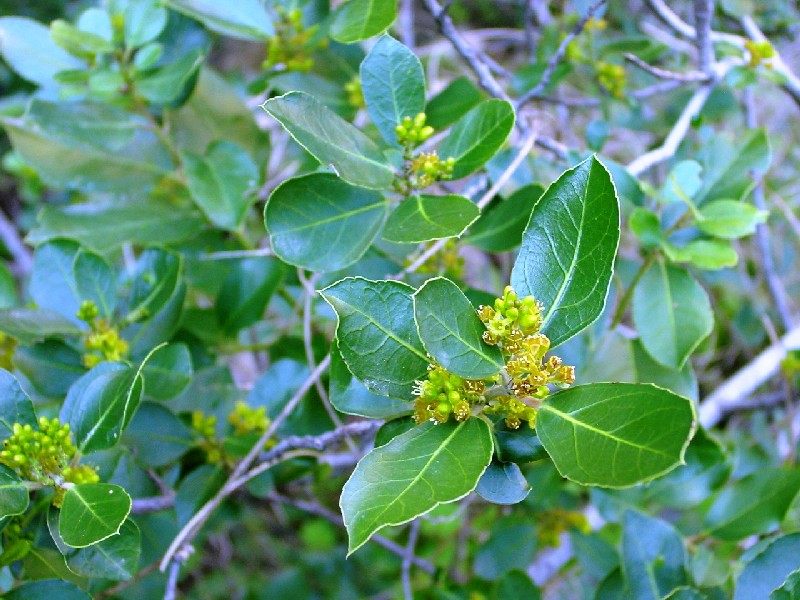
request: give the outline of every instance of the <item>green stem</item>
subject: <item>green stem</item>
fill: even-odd
[[[644,261],[634,276],[624,294],[620,300],[617,306],[613,316],[610,328],[613,329],[621,322],[628,304],[630,303],[635,287],[646,271],[654,261],[657,255],[657,252],[651,252]]]

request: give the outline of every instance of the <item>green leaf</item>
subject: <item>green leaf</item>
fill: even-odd
[[[652,248],[660,246],[665,240],[664,234],[661,227],[660,221],[657,215],[648,209],[637,207],[631,214],[629,218],[629,226],[631,230],[639,239],[645,247]]]
[[[536,204],[523,236],[522,245],[511,274],[511,283],[520,298],[531,294],[545,306],[542,331],[551,339],[552,349],[593,323],[603,311],[611,279],[619,238],[619,204],[609,171],[593,156],[566,172],[548,188]]]
[[[411,400],[415,381],[425,377],[429,362],[414,321],[412,293],[414,288],[400,282],[392,281],[372,281],[358,277],[343,279],[319,292],[335,311],[338,317],[336,336],[341,354],[349,370],[375,394],[405,401]]]
[[[52,103],[34,98],[23,118],[2,120],[14,147],[26,163],[36,170],[45,182],[56,188],[73,188],[87,193],[108,192],[124,195],[133,190],[148,189],[173,168],[169,151],[152,131],[149,124],[144,118],[126,113],[110,105],[87,103]]]
[[[781,586],[770,593],[770,600],[796,600],[800,599],[800,568],[792,572],[785,580]]]
[[[38,226],[29,233],[27,240],[35,246],[59,238],[66,238],[75,240],[88,249],[101,254],[118,248],[126,242],[135,245],[146,245],[150,243],[169,244],[191,238],[202,231],[205,220],[199,212],[187,206],[178,206],[146,198],[136,198],[132,200],[118,200],[75,204],[67,206],[43,206],[37,217]]]
[[[15,351],[13,361],[14,365],[30,382],[36,391],[50,398],[63,398],[73,383],[87,371],[83,364],[81,354],[72,347],[60,341],[54,340],[49,340],[35,345],[18,347]]]
[[[354,263],[365,253],[385,221],[388,210],[388,204],[385,198],[378,192],[349,185],[332,174],[316,173],[287,180],[273,191],[265,208],[265,225],[269,233],[273,251],[285,262],[314,271],[329,271],[341,269]]]
[[[215,226],[233,231],[239,228],[247,210],[255,198],[248,198],[247,192],[255,187],[259,178],[259,172],[249,155],[239,145],[226,141],[212,143],[203,156],[186,151],[181,153],[189,189],[195,202]]]
[[[664,201],[669,202],[684,202],[685,197],[693,197],[698,191],[702,185],[701,174],[703,170],[702,166],[694,160],[685,160],[676,164],[671,170],[661,191],[661,196]]]
[[[219,466],[205,464],[195,469],[180,482],[176,492],[175,509],[179,526],[185,525],[191,518],[222,486],[226,479],[226,474]]]
[[[362,383],[352,375],[342,357],[335,339],[331,346],[331,361],[330,370],[329,393],[331,404],[340,412],[369,418],[382,419],[391,418],[404,414],[408,414],[412,409],[412,404],[410,400],[396,400],[374,394]]]
[[[156,468],[168,465],[182,456],[197,443],[183,422],[167,408],[160,404],[145,402],[140,406],[123,436],[123,443],[133,451],[137,461],[151,468]]]
[[[437,129],[443,129],[452,124],[483,100],[484,96],[478,88],[466,77],[462,76],[454,80],[428,102],[425,108],[426,117],[426,124]]]
[[[137,93],[148,102],[155,105],[163,105],[174,108],[183,104],[189,97],[197,81],[199,72],[205,58],[202,49],[195,49],[175,60],[159,68],[138,77],[135,84]]]
[[[496,99],[489,99],[477,105],[456,122],[447,138],[443,142],[439,149],[439,155],[444,159],[452,157],[456,161],[453,173],[454,180],[462,178],[478,169],[494,156],[506,140],[514,125],[515,117],[513,107],[507,101]]]
[[[695,422],[694,407],[690,401],[673,393],[650,384],[601,383],[574,387],[560,392],[545,400],[539,410],[536,428],[537,434],[561,475],[580,484],[607,487],[626,487],[655,478],[671,470],[683,461],[684,453],[690,441]]]
[[[72,272],[80,300],[90,300],[98,307],[101,316],[110,319],[113,315],[117,298],[115,276],[110,267],[102,257],[81,248],[75,255],[72,267]]]
[[[325,166],[330,165],[343,180],[354,185],[372,189],[385,189],[391,186],[394,176],[394,171],[375,144],[364,134],[311,96],[301,92],[291,92],[282,96],[268,100],[261,107],[279,121],[295,140]]]
[[[514,570],[526,569],[533,561],[538,543],[536,526],[528,520],[521,519],[516,515],[508,515],[493,522],[491,526],[490,535],[487,541],[482,543],[475,554],[473,570],[482,579],[493,580],[499,579],[505,574]]]
[[[694,197],[694,201],[698,206],[716,199],[740,198],[753,184],[753,177],[757,177],[766,172],[771,162],[771,147],[764,128],[749,130],[740,144],[733,144],[727,137],[719,136],[703,147],[704,174],[702,180],[702,185]]]
[[[32,600],[36,599],[49,598],[61,600],[91,600],[91,597],[84,591],[74,584],[67,581],[56,579],[44,579],[37,581],[28,581],[8,592],[3,596],[7,600]]]
[[[494,459],[484,472],[477,485],[476,492],[484,499],[495,504],[509,505],[518,503],[525,499],[531,491],[531,487],[526,480],[517,464],[510,462],[504,463]]]
[[[65,494],[59,518],[59,533],[64,543],[70,547],[79,548],[90,546],[119,533],[122,525],[129,513],[132,505],[131,499],[122,487],[105,483],[89,483],[72,486]]]
[[[382,33],[393,23],[397,16],[397,0],[347,0],[334,14],[330,29],[332,38],[337,41],[346,44],[364,40]]]
[[[439,277],[429,280],[413,295],[414,305],[414,316],[422,343],[437,363],[449,371],[463,377],[471,379],[482,379],[495,375],[505,364],[499,349],[484,342],[482,336],[486,330],[472,304],[455,284],[446,278]]]
[[[181,343],[173,343],[162,347],[154,352],[144,367],[143,372],[146,396],[158,400],[166,400],[178,395],[191,382],[193,374],[192,358],[188,347]]]
[[[708,234],[721,238],[734,239],[753,234],[758,224],[766,222],[769,212],[760,210],[749,204],[734,200],[716,200],[705,205],[699,209],[699,217],[697,221],[698,228]]]
[[[622,543],[622,568],[629,593],[638,600],[659,600],[675,588],[686,583],[687,577],[684,569],[685,553],[682,539],[675,529],[663,520],[652,518],[629,509],[624,516]]]
[[[137,368],[127,367],[119,363],[104,362],[91,370],[78,380],[71,388],[65,400],[60,413],[61,422],[69,423],[74,436],[75,445],[84,453],[110,448],[117,444],[122,433],[129,423],[141,400],[142,390],[141,366]]]
[[[739,576],[736,582],[733,600],[750,600],[768,598],[771,592],[783,584],[788,576],[800,567],[800,533],[795,533],[775,539],[746,565]]]
[[[209,29],[227,36],[245,40],[258,41],[265,41],[275,33],[272,21],[263,3],[258,0],[238,0],[234,3],[220,3],[213,0],[163,0],[166,6],[197,20],[201,22]]]
[[[29,504],[29,492],[22,479],[12,470],[4,465],[0,465],[0,518],[22,514],[26,511]]]
[[[132,520],[125,520],[117,535],[113,535],[95,544],[79,549],[67,557],[67,566],[74,572],[85,577],[106,579],[114,581],[128,581],[138,572],[141,549],[141,536],[138,528]]]
[[[513,598],[531,600],[540,600],[541,596],[541,592],[535,585],[529,576],[521,569],[516,569],[508,572],[498,579],[493,586],[490,598],[493,600],[508,600]]]
[[[680,369],[694,350],[713,328],[714,320],[710,302],[705,291],[689,272],[680,267],[667,264],[662,260],[657,260],[647,269],[634,290],[633,305],[633,320],[645,350],[659,363],[672,369]]]
[[[530,218],[532,210],[544,191],[540,184],[528,184],[518,189],[506,199],[493,203],[470,228],[469,234],[465,237],[464,241],[488,252],[503,252],[511,250],[520,245],[525,228]]]
[[[71,55],[54,43],[46,26],[28,18],[7,16],[0,18],[0,55],[16,73],[25,79],[41,86],[50,87],[54,86],[54,76],[60,71],[85,68],[84,63]]]
[[[414,117],[425,110],[425,78],[422,66],[416,55],[406,46],[386,34],[373,47],[360,66],[360,77],[362,90],[368,113],[386,142],[399,147],[395,127],[406,117]]]
[[[13,434],[13,425],[17,423],[24,425],[28,424],[34,427],[38,427],[36,415],[33,404],[14,376],[4,369],[0,369],[0,439],[5,439]]]
[[[155,347],[171,340],[180,325],[184,302],[187,291],[187,285],[183,282],[179,282],[177,286],[159,311],[144,320],[131,324],[122,331],[123,337],[129,341],[130,351],[130,357],[139,358],[148,354]]]
[[[220,326],[227,334],[232,335],[262,319],[266,308],[273,294],[282,283],[286,269],[280,261],[270,258],[248,258],[239,261],[230,271],[220,290],[215,307]]]
[[[512,430],[506,426],[503,420],[499,420],[494,426],[495,448],[497,457],[500,461],[524,464],[549,458],[534,430],[528,427]]]
[[[383,238],[394,243],[418,243],[458,236],[479,217],[481,211],[473,202],[463,196],[455,195],[436,196],[428,195],[416,195],[401,202],[389,217],[383,230]]]
[[[128,320],[134,322],[157,313],[173,296],[180,283],[183,267],[181,254],[159,248],[148,248],[141,253],[135,267],[129,300]]]
[[[16,281],[13,275],[5,263],[0,263],[0,309],[10,308],[19,304],[18,295],[16,285]]]
[[[426,423],[394,438],[390,442],[371,451],[359,463],[343,489],[340,501],[344,522],[349,536],[349,555],[361,547],[372,535],[385,526],[402,524],[428,512],[440,504],[460,499],[474,489],[491,459],[492,441],[488,425],[482,419],[472,418],[461,423],[437,425]]]
[[[738,254],[728,240],[695,240],[680,248],[668,243],[663,245],[666,256],[672,261],[691,264],[699,269],[714,270],[735,266],[738,262]]]
[[[749,536],[767,533],[777,528],[789,508],[792,501],[800,489],[800,471],[793,469],[762,468],[738,481],[720,492],[707,512],[704,521],[704,528],[711,535],[719,539],[729,541],[737,541]]]
[[[125,10],[124,21],[124,32],[125,44],[127,48],[137,48],[157,38],[163,30],[167,23],[168,13],[156,0],[138,0],[134,2],[129,2]]]
[[[0,310],[0,331],[26,344],[30,345],[37,341],[52,337],[77,336],[81,335],[82,331],[74,322],[51,310],[17,308],[13,309]]]

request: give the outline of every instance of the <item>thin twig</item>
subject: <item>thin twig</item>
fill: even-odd
[[[662,0],[645,0],[650,7],[663,22],[685,38],[696,38],[696,31],[694,27],[687,23],[682,19]],[[741,37],[733,34],[718,32],[711,30],[709,36],[712,42],[727,42],[739,46],[743,46],[743,41]]]
[[[715,58],[713,46],[711,38],[711,24],[714,11],[714,0],[694,0],[695,34],[695,41],[698,51],[698,66],[701,72],[709,74],[715,62]]]
[[[175,492],[167,493],[160,496],[147,497],[134,499],[132,502],[131,514],[135,515],[144,514],[166,510],[174,506],[175,496]]]
[[[712,78],[708,73],[700,71],[676,72],[663,69],[649,64],[635,55],[630,53],[625,53],[624,58],[646,72],[661,79],[668,80],[673,80],[684,83],[693,82],[704,82],[708,81]]]
[[[519,109],[531,100],[542,94],[549,84],[553,74],[558,66],[563,60],[566,54],[567,48],[572,41],[582,32],[588,22],[594,15],[606,2],[606,0],[596,0],[587,10],[577,23],[570,33],[564,38],[556,51],[550,58],[546,66],[538,83],[516,101],[516,108]]]
[[[246,258],[267,257],[274,256],[274,253],[270,247],[247,250],[221,251],[200,255],[199,259],[204,261],[213,260],[225,260]]]
[[[180,568],[180,562],[174,561],[171,565],[169,571],[166,585],[165,587],[164,600],[175,600],[177,592],[177,586]]]
[[[794,100],[800,107],[800,79],[786,64],[780,54],[777,51],[771,60],[772,71],[782,75],[785,81],[780,85]],[[741,21],[747,35],[756,42],[767,42],[768,40],[759,27],[748,14]]]
[[[400,0],[398,8],[398,17],[397,22],[401,41],[404,45],[413,50],[415,46],[414,15],[414,0]]]
[[[26,277],[31,271],[33,262],[31,250],[24,244],[17,228],[1,209],[0,212],[0,237],[14,260],[14,266],[13,270],[15,274],[21,277]]]
[[[415,549],[419,533],[420,525],[419,519],[415,519],[410,523],[408,541],[402,559],[401,576],[405,600],[413,600],[413,592],[411,584],[410,570],[415,556]]]

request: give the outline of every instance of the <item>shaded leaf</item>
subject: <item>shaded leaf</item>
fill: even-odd
[[[502,252],[510,250],[520,245],[524,231],[529,220],[532,210],[544,191],[540,184],[528,184],[518,189],[506,199],[502,199],[492,204],[470,228],[469,234],[463,240],[488,252]]]
[[[484,499],[492,503],[506,505],[515,504],[525,499],[531,491],[531,487],[526,480],[517,464],[510,462],[505,463],[493,460],[484,472],[477,485],[476,492]]]
[[[67,566],[74,572],[85,577],[108,579],[114,581],[126,581],[132,578],[138,571],[141,551],[141,536],[138,528],[132,520],[126,520],[121,526],[117,535],[113,535],[93,545],[79,549],[67,557]]]
[[[479,217],[480,210],[473,202],[463,196],[455,195],[436,196],[428,195],[416,195],[401,202],[388,218],[383,230],[383,238],[394,243],[418,243],[458,236]]]
[[[217,298],[215,309],[220,327],[225,333],[232,335],[262,319],[266,308],[273,294],[281,284],[286,270],[281,262],[273,258],[249,258],[238,261],[225,280]]]
[[[800,567],[800,534],[795,533],[774,539],[760,553],[747,563],[736,581],[735,590],[732,600],[748,600],[768,598],[771,592],[782,585],[788,576]]]
[[[263,41],[275,34],[272,20],[263,4],[257,0],[238,0],[234,3],[227,3],[221,4],[212,0],[165,0],[164,4],[168,7],[200,21],[211,30],[235,38],[256,41]]]

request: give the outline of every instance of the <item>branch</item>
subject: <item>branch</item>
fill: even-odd
[[[743,406],[743,400],[748,397],[762,384],[778,372],[780,365],[786,354],[786,350],[800,348],[800,326],[794,328],[781,338],[778,343],[769,347],[720,386],[701,403],[699,411],[699,421],[704,428],[710,428],[717,424],[726,413],[739,409]]]
[[[685,83],[692,82],[708,82],[712,77],[706,72],[698,71],[676,72],[663,69],[653,66],[631,53],[625,53],[624,58],[646,72],[661,79],[668,80],[672,80]]]
[[[131,514],[135,515],[146,514],[168,509],[174,507],[175,497],[175,493],[173,492],[158,496],[133,499],[132,503]]]
[[[650,7],[663,22],[684,37],[696,39],[696,29],[684,21],[662,0],[646,0]],[[743,47],[744,43],[743,39],[737,35],[709,30],[708,34],[711,42],[727,42],[735,45],[739,47]]]
[[[543,73],[538,83],[530,90],[518,99],[516,103],[517,111],[528,102],[542,94],[549,84],[555,70],[564,58],[568,46],[583,30],[586,24],[603,5],[605,4],[606,0],[596,0],[579,20],[571,32],[563,39],[556,52],[551,56]]]
[[[26,276],[31,272],[33,260],[31,251],[24,243],[21,238],[18,229],[5,214],[1,209],[0,212],[0,237],[14,260],[14,270],[15,274],[22,277]]]
[[[419,519],[415,519],[410,524],[408,541],[404,551],[402,559],[401,576],[405,600],[413,600],[413,592],[411,584],[410,571],[415,555],[415,547],[419,533],[420,525]]]
[[[711,25],[714,9],[714,0],[694,0],[695,32],[695,43],[698,49],[698,64],[700,71],[707,74],[711,72],[715,59],[714,51],[711,36]]]

